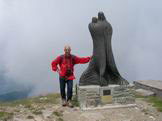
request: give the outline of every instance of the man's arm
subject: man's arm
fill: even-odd
[[[82,64],[87,63],[91,60],[91,56],[85,57],[79,57],[75,56],[75,64]]]
[[[55,71],[59,72],[59,68],[57,66],[60,62],[60,56],[59,56],[54,60],[53,60],[51,64],[53,72],[54,71]]]

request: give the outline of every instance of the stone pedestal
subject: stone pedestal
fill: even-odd
[[[94,85],[89,85],[91,86],[77,86],[77,95],[79,103],[81,108],[95,107],[99,106],[103,106],[109,104],[114,104],[112,105],[119,104],[133,104],[135,102],[135,98],[131,91],[125,86],[123,85],[111,85],[102,87]]]

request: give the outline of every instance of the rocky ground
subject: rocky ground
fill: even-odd
[[[68,107],[62,107],[60,104],[60,98],[58,95],[52,94],[51,95],[38,97],[26,100],[20,101],[11,104],[1,104],[0,107],[0,121],[162,121],[162,112],[156,111],[158,110],[151,105],[153,104],[148,103],[148,102],[141,98],[137,98],[136,101],[137,106],[135,107],[111,109],[95,110],[82,111],[79,107],[70,108]]]

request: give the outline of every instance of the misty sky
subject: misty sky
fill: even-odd
[[[0,84],[0,88],[4,88],[7,89],[12,87],[11,85],[14,83],[24,86],[34,86],[31,95],[36,95],[59,91],[58,74],[53,72],[50,67],[51,61],[63,52],[64,45],[68,44],[71,45],[73,54],[81,57],[86,56],[90,56],[92,53],[92,40],[88,29],[88,25],[91,21],[92,16],[97,16],[98,11],[103,11],[107,19],[111,24],[113,28],[112,47],[115,61],[119,71],[124,78],[131,82],[135,80],[162,80],[162,54],[161,56],[162,48],[161,49],[162,41],[162,1],[158,0],[155,1],[151,0],[0,0]],[[80,75],[86,68],[88,64],[83,65],[76,65],[75,70],[76,80],[73,82],[78,84]],[[3,85],[4,81],[7,82]]]

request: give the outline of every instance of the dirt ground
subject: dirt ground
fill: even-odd
[[[136,102],[137,106],[135,107],[127,108],[109,109],[100,110],[86,111],[76,110],[75,112],[75,109],[64,108],[60,109],[63,113],[64,114],[63,117],[64,121],[162,121],[162,113],[157,111],[156,109],[149,104],[143,100],[139,99],[137,99]]]
[[[77,107],[71,108],[67,107],[63,107],[59,104],[55,104],[33,105],[33,109],[32,109],[29,107],[25,107],[22,105],[20,105],[16,107],[10,108],[12,107],[1,107],[0,110],[1,111],[13,112],[13,114],[12,118],[8,119],[5,119],[5,121],[162,121],[162,112],[158,112],[152,105],[145,101],[141,99],[137,98],[136,101],[136,107],[123,108],[111,109],[106,109],[92,110],[84,111]]]

